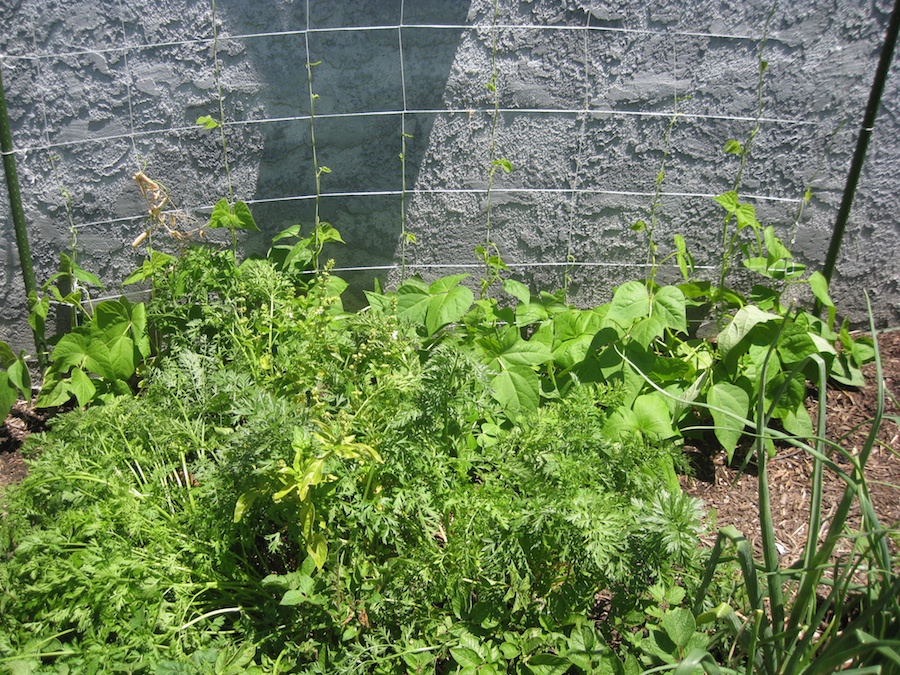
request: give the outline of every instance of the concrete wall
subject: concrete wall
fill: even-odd
[[[230,193],[249,202],[264,232],[242,242],[246,252],[264,251],[271,235],[296,222],[311,223],[315,192],[306,68],[308,45],[316,102],[315,138],[318,161],[332,170],[322,180],[321,216],[340,229],[348,245],[332,251],[339,266],[395,266],[400,260],[401,213],[418,242],[406,251],[406,264],[430,277],[456,269],[430,266],[476,263],[472,250],[486,236],[490,150],[514,164],[512,174],[496,173],[490,197],[490,233],[518,277],[546,289],[561,287],[566,266],[537,264],[570,261],[570,299],[581,304],[604,302],[617,282],[642,276],[647,242],[629,226],[648,215],[662,161],[666,158],[656,236],[666,251],[675,232],[685,234],[699,264],[716,265],[722,217],[710,197],[732,187],[738,160],[721,152],[726,139],[745,140],[755,124],[760,40],[772,8],[771,0],[665,0],[648,4],[624,0],[499,0],[497,10],[490,0],[295,0],[217,0],[214,43],[212,3],[189,0],[0,0],[0,54],[37,277],[46,280],[74,239],[80,263],[114,287],[141,259],[129,244],[144,227],[145,206],[131,177],[139,169],[166,186],[176,204],[202,222],[215,200]],[[890,11],[889,0],[798,0],[775,7],[762,57],[770,64],[763,80],[763,118],[740,190],[806,263],[817,267],[824,258]],[[900,325],[900,263],[897,244],[900,183],[900,79],[894,71],[887,88],[838,266],[833,296],[855,322],[864,318],[863,290],[871,291],[880,325]],[[0,338],[27,349],[30,337],[5,189],[0,196]],[[198,115],[218,116],[221,90],[230,173],[226,174],[220,133],[197,128]],[[350,273],[359,286],[370,286],[374,275],[396,282],[396,269]],[[486,84],[495,68],[500,113],[494,126],[494,99]],[[809,185],[814,196],[797,222],[799,199]],[[676,96],[682,99],[665,154]],[[398,158],[407,132],[405,166]]]

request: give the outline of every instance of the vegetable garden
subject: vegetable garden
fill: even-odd
[[[896,394],[885,384],[877,330],[853,331],[831,299],[828,276],[805,266],[742,194],[741,179],[762,119],[762,80],[768,64],[759,55],[759,111],[746,139],[725,142],[725,155],[740,162],[732,189],[717,196],[719,258],[713,267],[695,265],[692,240],[680,234],[662,242],[657,217],[671,148],[665,148],[649,213],[631,228],[647,247],[646,274],[615,285],[606,304],[575,307],[564,288],[531,288],[513,275],[490,225],[493,180],[516,167],[490,144],[485,238],[473,251],[480,271],[426,279],[404,272],[397,285],[364,289],[365,307],[351,310],[333,255],[344,239],[320,214],[321,180],[331,171],[314,157],[316,196],[313,218],[276,234],[264,255],[241,256],[240,237],[260,229],[248,204],[231,195],[218,201],[200,227],[167,210],[176,196],[142,171],[133,176],[147,207],[146,230],[133,241],[143,261],[122,283],[126,293],[97,300],[104,284],[69,252],[61,268],[29,298],[40,378],[28,356],[0,343],[0,412],[5,418],[17,404],[50,410],[49,428],[25,441],[28,476],[0,492],[0,673],[431,673],[557,675],[568,673],[900,673],[900,578],[897,573],[898,522],[882,522],[867,464],[876,453],[897,454],[896,439],[884,440]],[[681,487],[693,470],[686,445],[717,452],[753,483],[757,546],[733,525],[718,526],[704,503]],[[806,538],[795,559],[778,542],[770,472],[772,463],[794,453],[811,463]],[[867,386],[875,392],[871,419],[847,432],[835,433],[827,394]],[[222,110],[196,120],[227,148]],[[53,337],[47,324],[62,307],[72,314],[72,330]],[[315,127],[314,63],[307,63],[311,128]],[[487,85],[499,114],[495,69]],[[404,229],[403,246],[416,242]]]
[[[234,249],[192,244],[175,256],[150,248],[145,263],[126,282],[152,282],[151,301],[106,300],[87,310],[79,293],[64,299],[82,309],[80,324],[55,345],[37,406],[76,405],[29,445],[36,454],[28,477],[6,495],[1,574],[4,665],[16,672],[144,670],[151,672],[638,672],[655,669],[763,672],[830,672],[839,666],[895,668],[898,580],[892,570],[895,530],[880,525],[867,492],[865,467],[875,436],[857,453],[825,437],[825,407],[816,421],[806,413],[807,386],[822,396],[831,383],[859,385],[863,363],[878,360],[877,343],[836,326],[826,284],[793,264],[788,250],[731,194],[719,198],[726,227],[753,232],[745,265],[762,277],[750,296],[694,279],[683,251],[684,284],[660,287],[651,280],[625,282],[602,307],[578,310],[553,293],[534,293],[504,274],[502,259],[494,255],[476,293],[456,275],[427,283],[412,276],[394,291],[370,290],[365,310],[346,313],[339,298],[347,285],[330,271],[324,255],[341,237],[328,223],[281,233],[265,259],[236,260]],[[679,443],[709,428],[730,457],[738,447],[755,454],[763,541],[761,559],[736,529],[725,527],[712,550],[700,547],[703,505],[682,492],[676,475],[687,468]],[[810,539],[801,561],[788,568],[777,554],[767,496],[766,461],[793,446],[815,459],[809,532],[826,531],[822,541]],[[781,305],[781,290],[787,282],[808,283],[829,317]],[[816,498],[827,470],[847,485],[836,511],[827,521]],[[21,359],[6,353],[6,407],[30,387]],[[210,224],[235,230],[256,226],[246,207],[223,204]],[[697,338],[690,317],[695,310],[724,323],[713,338]],[[863,513],[855,534],[843,529],[852,505]],[[592,614],[605,593],[611,608],[601,623]],[[86,287],[93,279],[76,268],[73,273]],[[832,555],[850,541],[850,555]]]

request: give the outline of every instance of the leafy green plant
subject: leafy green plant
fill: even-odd
[[[232,235],[232,247],[236,250],[237,242],[237,230],[254,231],[259,230],[248,207],[245,202],[239,200],[232,204],[223,198],[218,201],[213,208],[207,228],[216,229],[222,228],[229,230]]]
[[[234,522],[240,522],[245,512],[261,497],[270,497],[277,505],[295,493],[300,503],[297,516],[300,533],[308,554],[319,569],[323,567],[327,558],[328,546],[327,539],[318,529],[318,518],[315,498],[317,487],[337,480],[336,476],[326,473],[333,459],[353,460],[367,462],[378,462],[383,461],[377,451],[367,445],[355,441],[355,435],[345,436],[339,439],[330,437],[330,432],[323,428],[319,433],[307,434],[300,428],[295,428],[292,444],[295,454],[291,465],[281,463],[275,476],[268,478],[274,487],[261,487],[242,494],[235,505]]]
[[[62,311],[71,311],[71,325],[78,325],[84,317],[89,315],[93,308],[89,292],[91,286],[102,289],[104,285],[96,276],[80,267],[75,261],[74,257],[61,252],[59,271],[48,279],[42,287],[42,296],[35,295],[29,299],[30,308],[28,322],[35,334],[40,336],[40,342],[45,345],[47,338],[47,330],[46,323],[52,302],[57,303]],[[38,361],[46,363],[46,354],[40,354]]]
[[[654,352],[653,356],[629,355],[626,360],[677,399],[677,404],[668,403],[676,425],[689,408],[711,416],[716,436],[730,460],[747,427],[744,422],[762,399],[773,404],[772,396],[763,393],[763,380],[786,386],[772,413],[787,432],[802,438],[813,434],[812,424],[805,407],[806,378],[794,376],[795,366],[814,354],[823,359],[829,378],[854,387],[863,384],[861,366],[873,357],[869,339],[851,337],[846,320],[835,333],[836,311],[823,276],[816,271],[804,278],[805,270],[771,228],[758,223],[753,205],[741,202],[734,190],[715,198],[725,211],[725,221],[732,238],[727,246],[741,250],[744,267],[763,278],[746,295],[726,286],[723,276],[716,287],[708,281],[691,279],[691,260],[684,239],[676,239],[676,256],[686,281],[676,286],[656,290],[651,282],[643,292],[636,282],[628,282],[616,291],[611,308],[617,307],[617,296],[622,294],[618,306],[640,318],[627,336]],[[825,321],[808,311],[783,304],[782,297],[788,286],[806,285],[814,299],[828,309]],[[666,304],[657,311],[646,312],[646,298],[664,293]],[[730,267],[735,253],[727,253],[728,261],[722,269]],[[805,365],[805,375],[815,377],[814,369]],[[776,353],[770,353],[770,345],[778,342]],[[661,319],[668,321],[665,334],[662,330]],[[636,379],[636,391],[644,384]]]
[[[0,373],[0,419],[5,419],[21,395],[21,397],[30,402],[32,394],[31,389],[31,376],[23,351],[16,355],[7,343],[0,341],[0,365],[3,369]]]
[[[685,589],[681,586],[658,583],[648,587],[645,595],[638,598],[635,607],[616,620],[620,623],[619,633],[630,646],[635,659],[646,669],[656,666],[670,666],[684,662],[688,654],[708,653],[709,635],[698,630],[698,625],[689,603]],[[684,671],[691,672],[691,668]]]
[[[15,672],[64,658],[70,669],[140,668],[198,644],[177,630],[186,615],[205,607],[203,595],[216,596],[216,583],[231,584],[208,565],[209,550],[197,528],[201,525],[194,509],[201,491],[192,476],[198,469],[198,454],[211,449],[200,425],[176,412],[177,407],[165,407],[128,395],[108,403],[57,417],[52,434],[32,440],[32,452],[39,451],[40,461],[33,461],[28,478],[4,496],[8,514],[0,523],[0,547],[4,552],[0,573],[0,603],[5,620],[0,635],[4,658],[0,668],[11,667]]]
[[[373,293],[367,311],[348,315],[339,303],[344,284],[324,270],[309,276],[317,240],[293,228],[267,259],[236,262],[232,252],[195,246],[176,259],[151,256],[142,271],[155,285],[148,308],[119,301],[98,304],[91,318],[57,347],[60,395],[73,395],[83,374],[97,389],[91,398],[107,404],[63,416],[41,445],[30,476],[9,498],[10,519],[0,525],[2,609],[10,622],[0,633],[20,666],[36,667],[54,657],[76,669],[103,661],[171,672],[236,672],[281,667],[330,672],[382,672],[458,668],[559,672],[570,668],[625,667],[586,618],[598,590],[609,584],[635,590],[653,580],[697,576],[698,507],[680,493],[674,471],[680,452],[649,434],[609,439],[602,430],[613,411],[630,395],[625,384],[582,383],[575,374],[612,311],[575,310],[551,294],[534,295],[511,279],[503,284],[516,306],[476,297],[456,276],[428,284],[413,278],[395,293]],[[156,357],[142,365],[139,397],[104,381],[145,357],[144,324],[159,334]],[[515,409],[516,390],[504,393],[501,378],[518,373],[530,380],[531,401]],[[637,314],[605,326],[609,335],[629,334]],[[122,352],[115,362],[95,354]]]
[[[806,378],[794,376],[796,366],[814,354],[823,360],[827,376],[841,383],[856,386],[863,384],[861,366],[872,358],[873,354],[868,338],[852,339],[845,322],[839,334],[833,333],[829,326],[805,311],[795,312],[783,307],[775,300],[773,305],[745,304],[736,311],[732,319],[716,338],[717,361],[711,369],[706,400],[710,405],[718,439],[731,457],[744,427],[738,420],[746,418],[761,400],[775,404],[773,415],[788,432],[800,437],[812,436],[812,423],[805,408]],[[827,299],[827,287],[820,275],[811,277],[809,281],[816,295]],[[776,386],[785,385],[784,394],[775,400],[764,393],[763,383],[767,380]],[[804,365],[803,374],[813,377],[816,371]],[[780,265],[787,259],[782,256],[773,264]],[[774,344],[778,344],[774,354],[769,348]],[[835,347],[839,341],[843,344],[840,351]]]
[[[288,275],[299,279],[302,274],[318,270],[320,260],[325,245],[331,242],[344,243],[339,232],[326,222],[319,222],[307,236],[302,236],[302,226],[296,225],[285,229],[273,238],[273,245],[269,250],[267,258],[273,262],[278,270]],[[275,243],[291,239],[297,239],[292,243]]]
[[[772,397],[760,396],[753,423],[758,474],[759,513],[762,535],[763,560],[756,562],[752,547],[734,527],[723,528],[713,549],[705,579],[698,592],[694,610],[700,624],[716,622],[722,627],[714,634],[713,643],[731,643],[722,649],[729,654],[728,665],[744,672],[789,673],[858,672],[894,672],[900,664],[900,642],[896,639],[900,608],[898,597],[900,586],[887,545],[887,531],[879,524],[868,492],[865,469],[882,421],[885,394],[876,340],[874,344],[878,403],[865,445],[856,454],[825,437],[825,414],[826,364],[816,353],[803,360],[817,367],[820,411],[812,445],[770,428],[781,398],[789,395],[785,384],[762,377],[762,384],[777,390]],[[778,560],[769,495],[767,463],[772,437],[790,443],[814,458],[808,531],[814,535],[809,537],[801,562],[788,568]],[[726,546],[733,545],[743,574],[743,587],[748,607],[719,606],[704,612],[702,600],[716,567],[726,560]],[[815,536],[825,523],[822,503],[824,470],[837,474],[846,486],[821,540]],[[854,502],[863,516],[858,533],[848,533],[848,515]],[[778,348],[772,345],[767,356],[774,359]],[[841,543],[849,547],[849,553],[838,552]]]
[[[123,297],[117,300],[108,300],[97,304],[89,320],[62,337],[53,349],[52,362],[45,375],[43,385],[36,404],[41,407],[53,407],[62,405],[74,397],[79,406],[105,400],[112,396],[132,393],[130,381],[143,361],[151,355],[147,324],[146,309],[143,303],[132,303]]]

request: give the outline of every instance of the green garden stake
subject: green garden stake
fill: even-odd
[[[2,77],[2,57],[0,57],[0,155],[2,155],[4,170],[9,196],[10,210],[14,226],[18,252],[26,294],[29,300],[29,310],[38,297],[24,214],[19,187],[8,116],[5,94]],[[46,364],[46,346],[43,335],[38,331],[33,331],[39,369],[43,371]]]
[[[833,273],[864,161],[891,64],[900,26],[900,0],[895,0],[894,6],[887,31],[856,146],[842,199],[825,262],[822,269],[823,276],[830,282]],[[817,299],[814,311],[817,315],[822,310],[821,302]]]

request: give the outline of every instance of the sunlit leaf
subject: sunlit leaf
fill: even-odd
[[[654,293],[652,301],[652,314],[662,318],[665,327],[676,332],[687,332],[686,307],[686,299],[681,290],[674,286],[665,286]]]
[[[528,661],[529,669],[535,675],[563,675],[569,671],[570,663],[568,660],[556,655],[547,653],[543,653],[532,656]]]
[[[732,154],[739,155],[743,152],[743,147],[741,143],[735,140],[731,139],[725,142],[724,148],[724,152],[728,154]]]
[[[201,126],[206,129],[214,129],[218,127],[219,123],[215,119],[208,115],[197,117],[196,124]]]
[[[10,411],[18,399],[18,393],[16,388],[9,380],[7,373],[0,371],[0,419],[5,420]]]
[[[629,331],[629,336],[639,345],[646,348],[656,339],[663,337],[665,330],[665,318],[656,315],[641,318],[633,324]]]
[[[813,424],[808,411],[802,403],[796,409],[785,411],[781,418],[782,425],[787,432],[796,436],[802,439],[810,439],[814,434]]]
[[[111,379],[128,380],[134,373],[139,362],[136,358],[136,353],[134,341],[128,336],[123,335],[108,344],[110,366],[114,375]]]
[[[503,288],[505,292],[514,297],[522,304],[530,304],[531,294],[529,289],[525,284],[513,279],[505,279],[503,282]]]
[[[69,390],[75,397],[79,406],[84,407],[92,400],[97,391],[94,383],[90,377],[80,368],[76,368],[71,373],[69,385]]]
[[[834,304],[829,294],[829,283],[823,274],[818,271],[814,271],[810,276],[808,281],[812,292],[822,305],[826,307],[834,307]]]
[[[89,356],[90,351],[89,347],[91,341],[89,337],[80,333],[71,333],[62,337],[57,344],[52,353],[55,369],[63,371],[70,367],[81,367]]]
[[[321,569],[324,565],[327,559],[328,548],[326,539],[322,534],[317,533],[307,540],[306,550],[315,563],[317,568]]]
[[[248,509],[252,507],[259,497],[260,493],[256,491],[248,491],[241,494],[238,498],[235,505],[233,517],[233,523],[240,523],[244,515]]]
[[[458,646],[450,648],[450,654],[461,668],[477,668],[483,663],[483,659],[475,650],[468,647]]]
[[[223,228],[230,229],[236,227],[237,224],[227,199],[221,198],[215,205],[211,213],[209,222],[207,226],[211,229],[216,229]]]
[[[21,354],[8,366],[7,373],[10,383],[17,387],[22,396],[27,400],[31,398],[32,390],[31,392],[32,383],[30,370],[25,362],[24,355]]]
[[[780,319],[778,315],[763,311],[751,305],[741,308],[726,328],[718,335],[717,342],[720,352],[725,356],[758,324]]]
[[[662,439],[671,438],[677,434],[672,425],[671,414],[664,395],[658,392],[637,396],[632,406],[637,429],[649,438]]]
[[[687,608],[676,607],[668,610],[663,617],[660,625],[669,637],[680,650],[687,646],[696,629],[696,623],[693,613]]]
[[[254,220],[248,205],[242,201],[237,201],[233,208],[233,214],[237,223],[234,227],[237,229],[241,229],[247,231],[260,231]]]
[[[737,193],[732,190],[714,198],[714,200],[718,203],[730,214],[734,214],[738,208],[739,202]]]
[[[650,312],[650,297],[645,285],[637,281],[629,281],[617,288],[609,307],[604,325],[615,325],[626,331],[637,319],[648,316]]]
[[[707,394],[707,403],[712,406],[711,413],[715,427],[715,434],[730,461],[745,427],[744,420],[748,417],[750,402],[750,396],[745,390],[738,386],[727,382],[720,382],[711,386]]]
[[[474,294],[470,289],[464,286],[457,286],[445,292],[439,293],[429,298],[426,307],[425,326],[429,335],[433,335],[441,328],[459,320],[466,314],[474,299]]]
[[[494,398],[506,409],[510,411],[533,411],[537,409],[540,399],[540,379],[534,370],[525,366],[506,367],[491,380],[491,388]]]

